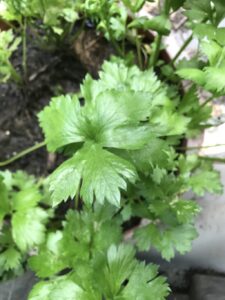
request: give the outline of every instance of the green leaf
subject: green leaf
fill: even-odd
[[[6,31],[1,31],[0,34],[0,82],[4,82],[3,83],[7,81],[11,78],[15,80],[16,81],[20,81],[19,75],[17,73],[12,65],[10,61],[10,59],[13,53],[18,47],[21,41],[21,37],[15,38],[12,30],[8,30]]]
[[[21,191],[19,191],[14,194],[13,201],[13,206],[15,210],[23,210],[29,208],[35,207],[42,198],[42,196],[39,191],[37,187],[33,186],[32,188],[28,188]]]
[[[145,2],[145,0],[122,0],[125,6],[127,6],[133,13],[137,12],[141,9]]]
[[[153,170],[152,174],[151,176],[154,182],[158,184],[160,184],[160,183],[162,179],[167,173],[165,169],[163,168],[159,168],[157,165]]]
[[[225,32],[225,28],[223,27],[221,28],[217,28],[215,34],[216,34],[216,38],[217,42],[223,46],[225,46],[224,37],[223,39]]]
[[[72,143],[79,142],[83,142],[84,138],[81,134],[79,130],[80,122],[80,105],[77,96],[70,97],[69,95],[67,96],[62,96],[54,98],[52,100],[49,107],[47,107],[39,114],[39,118],[40,124],[44,131],[47,144],[48,150],[52,152],[65,145]]]
[[[220,57],[222,53],[222,48],[216,42],[212,41],[208,42],[209,41],[204,41],[202,42],[201,43],[201,50],[208,58],[211,65],[213,65],[217,64],[218,60]]]
[[[13,247],[9,247],[8,249],[1,253],[0,254],[0,268],[4,270],[4,271],[15,270],[19,268],[20,266],[21,261],[22,257],[20,252],[18,251]]]
[[[134,255],[135,253],[133,247],[129,245],[121,245],[117,247],[114,245],[112,245],[107,252],[106,260],[100,260],[100,265],[96,265],[96,268],[100,268],[101,272],[98,274],[96,274],[96,279],[102,290],[106,298],[109,298],[115,296],[120,292],[121,286],[130,276],[134,270],[137,263],[134,259]]]
[[[120,224],[120,220],[115,216],[116,210],[112,205],[106,204],[103,206],[96,203],[94,206],[94,211],[92,214],[89,210],[85,210],[81,213],[69,211],[66,218],[66,222],[64,224],[62,246],[63,247],[62,252],[63,256],[65,256],[70,266],[74,267],[81,257],[83,261],[88,260],[90,254],[105,252],[111,244],[116,244],[120,242],[122,234]],[[90,243],[93,246],[90,249]]]
[[[152,125],[154,125],[156,129],[155,129],[161,136],[166,135],[168,136],[173,135],[180,135],[186,132],[187,129],[190,122],[190,118],[186,117],[178,112],[174,112],[172,108],[170,107],[164,107],[164,109],[158,108],[155,112],[150,121]]]
[[[62,247],[62,232],[58,231],[54,233],[49,233],[45,244],[39,248],[39,252],[38,255],[32,256],[29,260],[29,265],[32,270],[35,271],[36,275],[41,278],[45,278],[50,277],[56,274],[62,270],[67,268],[68,266],[66,262],[63,258]]]
[[[208,39],[213,40],[215,38],[216,28],[215,26],[211,24],[202,23],[198,23],[194,25],[194,27],[193,31],[196,36],[201,40],[207,37]]]
[[[99,94],[93,102],[81,107],[76,97],[62,96],[53,99],[49,107],[45,108],[39,115],[40,123],[44,131],[48,149],[50,151],[54,151],[63,146],[74,143],[89,141],[109,147],[130,148],[140,148],[147,140],[151,133],[150,127],[139,125],[138,122],[147,120],[150,114],[151,98],[147,95],[140,92],[120,91],[106,91],[103,93]],[[55,128],[54,133],[52,128]]]
[[[0,228],[2,223],[2,222],[6,214],[10,212],[10,206],[9,201],[7,188],[4,182],[4,178],[0,175]]]
[[[152,223],[142,228],[136,230],[135,235],[139,249],[145,251],[149,250],[150,246],[156,248],[161,254],[163,258],[169,261],[175,254],[175,250],[182,254],[183,254],[191,250],[192,241],[198,236],[196,230],[192,224],[185,224],[172,227],[168,229],[162,230]]]
[[[150,19],[146,17],[140,17],[135,19],[129,24],[129,28],[134,28],[146,30],[152,30],[164,35],[168,35],[170,33],[171,29],[171,25],[170,21],[167,16],[163,15],[160,15]]]
[[[164,278],[160,277],[156,277],[158,274],[157,267],[151,264],[147,266],[143,263],[139,263],[134,257],[134,249],[129,245],[124,245],[122,244],[117,247],[113,244],[108,250],[106,259],[98,259],[95,263],[95,270],[101,270],[100,274],[96,273],[96,280],[105,298],[108,299],[116,297],[117,300],[140,299],[158,299],[163,300],[168,294],[169,290]]]
[[[198,69],[188,68],[187,69],[183,68],[185,69],[180,69],[180,70],[176,72],[180,77],[186,80],[191,80],[195,82],[196,84],[200,85],[204,85],[206,80],[205,81],[205,77],[204,72]]]
[[[107,142],[106,146],[110,148],[124,149],[131,150],[135,150],[142,149],[154,135],[154,131],[152,127],[148,125],[143,125],[138,127],[134,126],[126,126],[120,127],[110,132],[110,134],[107,138]]]
[[[170,290],[167,283],[165,282],[165,278],[161,277],[156,277],[158,273],[157,266],[150,264],[146,266],[144,263],[139,263],[136,267],[128,283],[125,287],[121,293],[121,298],[120,295],[118,300],[142,299],[143,300],[164,300],[168,295]]]
[[[102,71],[99,72],[100,80],[98,81],[94,81],[91,86],[91,92],[89,89],[89,94],[91,93],[93,98],[95,99],[97,95],[106,90],[127,91],[131,91],[138,92],[147,93],[149,104],[155,105],[156,104],[164,104],[166,97],[166,89],[157,78],[155,74],[152,69],[142,71],[136,66],[127,67],[123,61],[111,62],[105,61],[102,67]],[[144,100],[147,101],[147,99]]]
[[[73,198],[78,190],[81,178],[83,179],[80,189],[80,193],[86,203],[90,204],[93,203],[94,195],[99,203],[104,203],[104,199],[115,205],[120,206],[120,189],[126,189],[127,185],[125,179],[129,181],[134,182],[136,175],[135,169],[129,162],[107,151],[96,145],[89,145],[76,153],[73,157],[61,165],[50,177],[50,189],[52,192],[53,205],[56,205],[69,197]]]
[[[209,67],[205,68],[206,83],[205,85],[206,89],[211,91],[220,93],[224,94],[225,90],[225,67],[218,68],[214,67]]]
[[[184,200],[176,199],[176,201],[172,201],[170,205],[171,205],[171,207],[174,211],[177,217],[178,222],[183,224],[191,222],[199,213],[201,210],[200,206],[194,201],[188,200]]]
[[[45,224],[47,220],[48,216],[47,212],[40,208],[31,208],[14,213],[12,220],[12,232],[13,238],[17,246],[23,251],[25,251],[36,245],[40,244],[44,241],[45,235]]]
[[[187,135],[191,137],[196,136],[201,132],[211,115],[211,111],[212,111],[211,107],[206,105],[202,106],[199,100],[199,99],[196,86],[192,86],[185,94],[179,106],[179,111],[183,114],[192,119],[188,125],[188,130]]]
[[[206,20],[208,20],[213,24],[217,26],[223,19],[225,15],[225,11],[224,4],[223,0],[215,0],[211,1],[205,0],[201,0],[201,2],[197,0],[187,0],[185,3],[186,8],[189,9],[184,13],[187,15],[194,25],[197,23],[201,23]]]
[[[34,176],[29,175],[25,172],[21,171],[16,171],[18,172],[12,173],[11,180],[11,181],[9,184],[9,188],[16,187],[21,190],[26,189],[28,189],[33,188],[36,183]],[[9,174],[8,176],[10,177]]]
[[[160,167],[166,167],[168,160],[167,151],[169,151],[169,147],[167,143],[163,140],[152,136],[153,137],[149,138],[149,143],[143,147],[141,148],[143,149],[133,151],[129,151],[129,155],[131,159],[133,164],[134,164],[138,171],[145,172],[149,172],[150,168],[157,165]]]
[[[222,191],[222,185],[221,185],[219,172],[215,171],[209,171],[205,170],[201,171],[201,170],[195,174],[192,175],[189,180],[190,187],[192,188],[193,192],[197,194],[198,196],[202,196],[206,193],[204,192],[217,193],[221,193]]]
[[[40,282],[39,283],[35,285],[28,298],[30,300],[53,300],[57,299],[64,300],[70,300],[74,299],[79,300],[85,300],[85,294],[81,287],[80,288],[77,284],[70,280],[65,277],[64,277],[50,281],[46,281]]]

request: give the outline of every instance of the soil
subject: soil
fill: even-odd
[[[63,49],[59,53],[42,50],[34,44],[30,42],[28,48],[27,67],[28,65],[28,77],[27,84],[21,88],[13,83],[0,84],[0,101],[1,105],[0,116],[0,160],[2,161],[27,148],[33,145],[37,142],[43,141],[43,136],[38,124],[37,113],[43,109],[49,102],[51,97],[65,93],[77,92],[86,72],[80,61],[76,58],[72,49]],[[6,167],[11,170],[22,169],[30,173],[37,175],[45,175],[51,171],[57,163],[58,157],[49,153],[43,148],[28,155]],[[20,48],[16,55],[12,59],[13,65],[21,72],[22,52]]]

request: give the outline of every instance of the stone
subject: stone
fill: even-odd
[[[0,300],[27,300],[28,298],[29,293],[31,290],[33,286],[37,281],[37,277],[36,279],[35,276],[32,272],[26,272],[25,274],[17,278],[4,282],[0,283]]]
[[[192,279],[191,283],[190,292],[190,296],[191,300],[224,300],[225,298],[225,277],[217,276],[213,275],[209,275],[195,274]]]

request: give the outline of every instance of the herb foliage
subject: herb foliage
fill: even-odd
[[[98,80],[87,75],[80,87],[80,93],[63,95],[52,98],[49,105],[42,110],[38,116],[48,151],[64,153],[67,158],[47,179],[50,195],[33,179],[20,172],[13,174],[2,171],[0,185],[0,221],[1,225],[0,248],[0,265],[5,273],[11,269],[18,273],[30,250],[35,248],[36,253],[29,258],[29,266],[41,280],[32,290],[28,300],[78,299],[85,300],[131,300],[164,300],[170,291],[165,279],[159,276],[157,266],[140,262],[134,257],[137,251],[147,251],[154,247],[168,262],[178,253],[183,254],[190,250],[192,242],[197,236],[194,220],[201,210],[194,197],[203,195],[207,192],[219,194],[222,190],[218,172],[214,170],[211,162],[182,151],[182,141],[190,137],[196,137],[206,126],[211,114],[211,108],[208,104],[209,100],[224,95],[224,28],[218,27],[225,15],[225,6],[222,0],[202,1],[165,0],[157,17],[141,17],[137,14],[146,2],[155,2],[142,0],[124,1],[109,0],[47,1],[33,0],[29,1],[5,0],[6,10],[1,13],[2,17],[13,25],[16,21],[25,47],[27,27],[35,31],[39,38],[44,34],[43,40],[53,39],[62,42],[75,39],[73,28],[83,31],[86,22],[92,23],[97,33],[104,36],[114,47],[118,55],[103,63]],[[188,20],[187,25],[193,31],[191,36],[171,62],[162,61],[160,57],[163,36],[171,34],[170,13],[182,7]],[[20,37],[14,40],[12,30],[0,34],[5,46],[0,51],[0,59],[6,68],[0,69],[4,82],[13,75],[9,58],[20,42]],[[195,36],[200,40],[200,48],[193,59],[177,61],[182,51]],[[144,223],[133,229],[132,241],[124,239],[124,225],[138,217]],[[64,201],[71,207],[58,225],[52,223],[53,210],[57,211]],[[146,45],[140,30],[152,30],[156,36],[152,45]],[[199,98],[199,88],[204,89],[210,93],[210,99],[201,105]],[[185,90],[182,86],[182,79],[189,80],[190,84]],[[128,43],[135,49],[131,56],[126,47]],[[49,203],[54,209],[49,209]]]

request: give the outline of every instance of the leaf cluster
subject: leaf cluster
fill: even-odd
[[[13,34],[12,30],[7,30],[9,31],[4,31],[0,32],[0,82],[4,83],[5,82],[10,78],[11,78],[17,82],[21,81],[20,80],[20,76],[14,68],[10,60],[10,59],[12,55],[17,49],[21,41],[21,37],[15,37]]]
[[[34,249],[45,240],[46,224],[52,211],[44,210],[39,204],[44,201],[44,196],[34,177],[28,175],[20,170],[14,173],[8,171],[0,172],[0,199],[1,197],[0,207],[0,276],[7,278],[13,274],[17,274],[21,273],[26,265],[27,256],[32,249]]]

